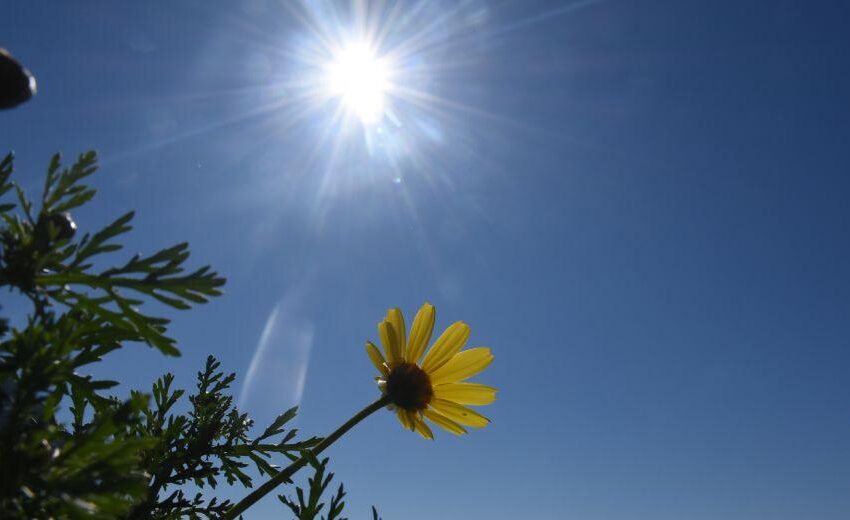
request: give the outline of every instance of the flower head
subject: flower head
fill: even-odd
[[[377,379],[379,387],[389,399],[395,409],[399,420],[404,427],[416,431],[426,438],[433,439],[433,434],[425,419],[457,435],[466,433],[465,427],[485,427],[490,420],[464,405],[486,405],[495,401],[496,389],[490,386],[464,381],[485,369],[494,358],[489,348],[479,347],[462,350],[470,334],[469,325],[459,321],[449,326],[426,353],[425,350],[431,338],[435,321],[435,308],[426,302],[417,313],[410,331],[406,336],[404,317],[398,308],[390,309],[383,321],[378,324],[379,336],[384,349],[384,354],[371,342],[367,342],[366,349],[369,358],[381,374]]]

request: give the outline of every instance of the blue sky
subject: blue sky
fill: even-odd
[[[850,278],[848,146],[850,74],[844,2],[483,1],[400,3],[398,11],[371,2],[369,24],[386,32],[381,54],[405,48],[399,81],[407,93],[386,99],[392,113],[373,126],[334,118],[337,100],[318,102],[309,79],[321,65],[318,34],[356,35],[355,17],[345,3],[249,1],[236,2],[20,2],[6,8],[0,23],[1,42],[38,77],[39,93],[31,103],[1,115],[0,144],[17,152],[18,180],[36,190],[51,152],[62,150],[67,160],[92,147],[102,154],[96,203],[74,215],[82,230],[97,229],[130,207],[139,210],[129,249],[147,252],[188,239],[196,264],[210,263],[229,279],[225,297],[189,313],[171,313],[184,356],[171,360],[135,344],[97,370],[146,389],[166,369],[186,388],[210,352],[251,385],[234,389],[246,410],[263,422],[300,400],[299,428],[321,436],[376,397],[371,366],[362,349],[388,307],[400,306],[409,317],[426,300],[436,304],[438,328],[461,318],[472,326],[472,344],[492,346],[497,360],[478,380],[500,387],[499,400],[484,410],[493,425],[460,439],[445,434],[430,443],[402,430],[389,412],[373,416],[332,448],[333,468],[348,490],[349,517],[366,518],[373,502],[387,520],[444,518],[637,519],[838,519],[850,516],[850,384]],[[270,499],[249,518],[279,518],[283,507]]]

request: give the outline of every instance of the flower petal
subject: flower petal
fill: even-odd
[[[424,438],[430,440],[434,439],[433,433],[431,430],[421,417],[417,416],[414,419],[415,426],[415,430]]]
[[[495,400],[497,389],[493,387],[481,384],[473,383],[449,383],[433,387],[435,397],[461,404],[476,405],[486,405],[490,404]]]
[[[466,323],[459,321],[449,326],[436,341],[426,355],[422,364],[423,370],[429,374],[440,367],[448,361],[458,352],[463,348],[470,334],[470,328]]]
[[[385,320],[391,324],[396,337],[397,343],[398,341],[400,355],[398,359],[401,360],[406,358],[404,356],[406,348],[406,333],[404,320],[402,312],[397,307],[392,309],[388,310]]]
[[[379,336],[385,352],[388,365],[392,368],[396,363],[402,361],[400,346],[397,339],[397,336],[392,325],[386,321],[382,321],[378,326]]]
[[[400,408],[396,410],[397,417],[399,421],[405,429],[414,430],[415,426],[407,410]]]
[[[382,373],[385,377],[388,376],[389,372],[385,364],[385,360],[383,356],[377,347],[371,342],[367,340],[366,347],[366,351],[371,361],[378,371]]]
[[[425,303],[419,310],[415,316],[409,337],[407,351],[405,359],[409,362],[417,363],[421,358],[430,339],[432,334],[435,321],[435,309],[433,305]]]
[[[428,373],[433,386],[448,383],[453,383],[465,380],[479,373],[492,363],[494,357],[489,348],[485,347],[476,347],[458,353],[438,369]]]
[[[478,428],[486,426],[490,422],[489,419],[466,407],[456,403],[438,398],[433,398],[430,403],[434,410],[451,420],[464,425]]]
[[[456,435],[461,435],[467,433],[467,432],[462,426],[442,415],[430,409],[425,409],[423,413],[425,417],[435,424]]]

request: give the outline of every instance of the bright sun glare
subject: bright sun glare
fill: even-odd
[[[385,99],[389,85],[389,68],[385,60],[379,57],[366,44],[351,44],[337,51],[326,69],[328,90],[331,95],[340,99],[348,112],[354,114],[365,124],[376,124],[383,118],[385,110]]]

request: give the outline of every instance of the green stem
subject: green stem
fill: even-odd
[[[224,517],[225,520],[231,520],[236,518],[246,510],[282,483],[287,482],[296,472],[307,464],[310,459],[318,455],[354,426],[376,411],[388,405],[390,401],[387,397],[383,396],[359,412],[318,444],[307,454],[295,461],[279,473],[267,481],[230,508]]]

